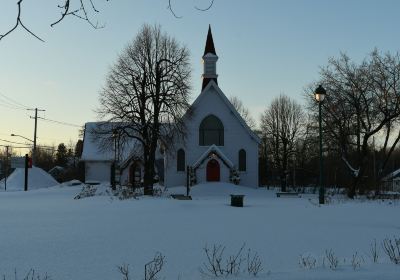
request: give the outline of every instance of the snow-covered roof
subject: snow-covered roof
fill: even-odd
[[[386,181],[395,179],[396,178],[400,177],[400,169],[398,169],[390,173],[383,178],[382,177],[382,181]]]
[[[117,124],[110,122],[89,122],[85,124],[85,128],[83,144],[83,149],[81,159],[83,161],[113,161],[115,157],[114,142],[112,138],[112,132]],[[124,141],[120,141],[119,146],[117,143],[117,156],[120,162],[124,162],[136,152],[140,146],[139,141],[133,138],[124,139]]]
[[[193,168],[197,168],[203,161],[204,159],[210,155],[210,153],[216,153],[231,169],[234,165],[231,160],[229,160],[219,148],[214,144],[213,144],[205,151],[193,165]]]

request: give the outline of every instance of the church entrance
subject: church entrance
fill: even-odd
[[[206,169],[206,177],[207,181],[220,181],[220,166],[218,161],[214,159],[212,159],[208,161]]]

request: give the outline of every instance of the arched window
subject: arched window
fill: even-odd
[[[183,149],[179,149],[177,152],[177,171],[185,171],[185,151]]]
[[[246,151],[243,149],[242,148],[239,152],[239,171],[246,171]]]
[[[224,127],[221,121],[217,117],[213,115],[210,115],[205,118],[202,121],[199,128],[199,145],[202,146],[209,146],[214,144],[218,146],[223,146],[224,144]]]

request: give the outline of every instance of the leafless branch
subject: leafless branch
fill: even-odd
[[[122,277],[123,280],[130,280],[129,271],[129,265],[124,264],[122,265],[121,265],[117,267],[119,272],[121,273]]]
[[[71,0],[63,0],[64,4],[57,6],[62,10],[61,15],[61,17],[56,21],[49,26],[53,27],[59,23],[67,16],[74,16],[85,21],[95,29],[97,29],[104,28],[105,24],[99,25],[96,21],[96,23],[93,22],[88,13],[87,1],[86,3],[85,0],[79,0],[80,5],[77,9],[71,10],[70,11],[71,4]],[[86,0],[89,1],[90,7],[91,10],[96,13],[99,13],[99,11],[96,7],[93,1],[94,0]],[[110,0],[106,0],[107,2]]]
[[[209,6],[203,9],[201,8],[197,8],[199,7],[195,6],[196,9],[200,11],[206,11],[210,9],[213,5],[214,4],[214,0],[211,0]]]
[[[63,21],[66,17],[71,16],[75,17],[82,20],[86,22],[95,29],[100,29],[105,27],[105,24],[99,24],[98,22],[94,22],[91,13],[98,13],[100,12],[96,5],[95,0],[75,0],[79,4],[74,8],[72,8],[74,0],[60,0],[62,3],[56,6],[61,10],[61,14],[59,18],[49,25],[53,27]],[[37,39],[43,42],[45,41],[33,32],[23,23],[21,15],[22,7],[21,8],[23,0],[17,1],[18,11],[15,25],[11,28],[5,33],[0,35],[0,40],[7,36],[18,28],[20,25],[24,30]],[[172,5],[172,0],[168,0],[168,4],[167,8],[175,18],[182,18],[182,16],[179,16],[175,11]],[[196,6],[194,7],[200,11],[206,11],[210,9],[214,4],[214,0],[211,0],[210,5],[203,9]],[[108,2],[111,0],[103,0]]]
[[[383,246],[384,251],[391,261],[395,264],[400,264],[400,238],[393,238],[393,240],[389,238],[385,238],[382,243],[382,248]]]
[[[24,29],[31,35],[37,39],[43,42],[45,41],[42,39],[33,32],[23,24],[21,17],[21,12],[22,8],[21,7],[23,0],[19,0],[17,3],[18,9],[18,11],[15,25],[9,30],[5,33],[4,34],[0,34],[0,41],[5,37],[11,33],[15,30],[16,30],[18,26],[20,26]]]
[[[145,280],[157,280],[158,278],[158,274],[162,269],[165,263],[165,256],[158,252],[155,256],[152,261],[151,261],[145,265]]]
[[[182,16],[179,16],[177,15],[172,7],[171,0],[168,0],[168,4],[167,9],[170,10],[170,11],[175,18],[182,18]]]
[[[182,16],[178,16],[172,6],[171,0],[168,0],[168,4],[167,8],[175,18],[182,18]],[[213,5],[215,0],[211,0],[209,4],[206,8],[200,8],[196,6],[195,7],[196,10],[204,12],[210,10]]]

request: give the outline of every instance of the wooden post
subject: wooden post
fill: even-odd
[[[29,158],[27,153],[25,156],[25,178],[24,187],[24,191],[27,191],[28,189],[28,170]]]
[[[115,177],[116,173],[115,175],[116,165],[114,160],[111,165],[111,176],[110,180],[111,182],[111,186],[112,190],[116,190],[116,181],[115,179],[116,175]]]

